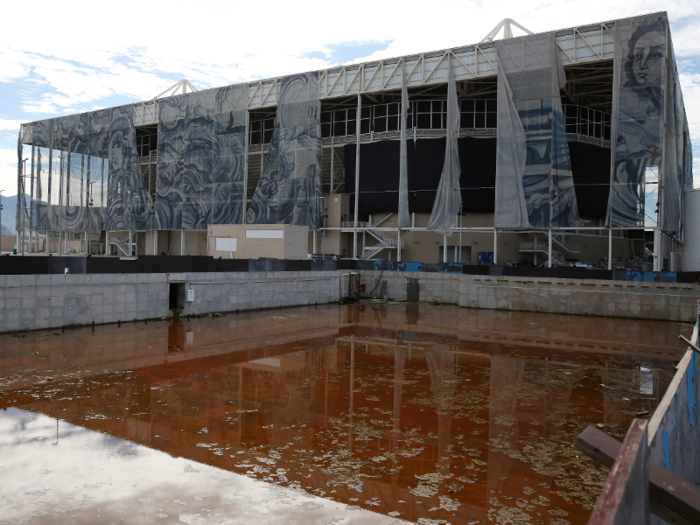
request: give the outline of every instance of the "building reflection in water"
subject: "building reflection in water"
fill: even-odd
[[[35,411],[180,457],[275,484],[300,488],[312,494],[413,521],[423,518],[454,523],[528,521],[535,523],[585,523],[607,473],[571,448],[577,434],[591,423],[621,437],[635,414],[653,410],[665,390],[683,349],[676,344],[679,324],[473,310],[431,305],[371,305],[288,309],[220,317],[68,330],[60,336],[48,332],[0,338],[0,406]]]

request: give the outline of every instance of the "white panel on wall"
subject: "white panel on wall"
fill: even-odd
[[[272,238],[279,239],[283,238],[283,230],[256,230],[250,229],[252,230],[246,230],[246,238]]]
[[[220,237],[216,237],[216,251],[222,251],[235,252],[237,249],[237,238]]]

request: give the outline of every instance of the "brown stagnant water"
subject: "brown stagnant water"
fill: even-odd
[[[232,314],[224,316],[0,335],[0,483],[0,523],[239,523],[390,523],[405,520],[427,524],[540,523],[557,525],[586,523],[608,473],[572,447],[578,434],[592,424],[621,439],[635,415],[653,412],[672,377],[683,350],[676,337],[692,327],[675,323],[465,309],[452,306],[371,303],[345,306],[332,305]]]

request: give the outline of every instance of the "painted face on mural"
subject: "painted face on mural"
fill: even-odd
[[[636,84],[641,86],[650,85],[657,85],[663,82],[663,59],[666,53],[665,44],[659,44],[659,33],[648,33],[637,40],[632,51],[632,71]]]

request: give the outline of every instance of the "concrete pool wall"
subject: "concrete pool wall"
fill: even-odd
[[[347,271],[332,271],[290,272],[231,272],[186,273],[41,275],[0,276],[0,332],[53,328],[68,326],[122,322],[167,317],[171,311],[170,301],[172,293],[183,292],[182,315],[284,307],[335,302],[339,301],[341,276]],[[344,285],[348,287],[348,279],[343,278]],[[187,291],[193,291],[193,296],[187,296]]]
[[[336,302],[348,294],[350,273],[357,274],[366,288],[361,294],[379,296],[383,281],[387,281],[385,295],[391,299],[452,304],[470,308],[630,318],[669,321],[693,321],[700,290],[699,284],[500,276],[469,275],[456,273],[400,272],[369,270],[336,270],[332,271],[227,272],[111,274],[15,275],[0,276],[0,332],[53,328],[68,326],[132,321],[166,317],[174,306],[181,309],[183,315],[285,307]]]
[[[469,308],[629,318],[669,321],[695,321],[696,301],[700,298],[700,288],[699,284],[628,281],[617,281],[536,277],[494,276],[470,275],[453,273],[399,272],[359,270],[368,294],[375,286],[378,279],[387,281],[386,295],[391,298],[455,304]]]

